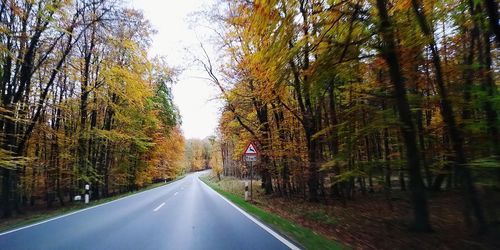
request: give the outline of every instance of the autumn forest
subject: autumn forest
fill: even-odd
[[[146,53],[153,30],[140,12],[124,8],[113,1],[2,1],[0,6],[1,114],[0,124],[1,130],[2,209],[4,217],[9,217],[15,211],[21,211],[23,207],[41,202],[50,207],[56,201],[61,204],[72,201],[72,197],[82,193],[84,184],[90,184],[95,199],[136,189],[158,179],[172,179],[180,173],[180,163],[183,159],[184,140],[179,127],[179,115],[173,103],[170,88],[175,73],[162,58],[149,59]]]
[[[351,201],[368,198],[372,193],[381,193],[388,206],[383,210],[391,211],[392,194],[403,194],[412,207],[406,212],[411,215],[410,229],[421,232],[433,231],[428,199],[438,193],[459,194],[460,202],[452,209],[461,211],[469,227],[482,232],[488,231],[488,225],[498,220],[498,206],[500,175],[499,99],[498,89],[500,30],[497,2],[491,0],[471,1],[422,1],[416,0],[394,1],[383,0],[365,1],[278,0],[274,1],[223,1],[208,19],[217,25],[218,47],[226,53],[223,60],[211,57],[203,46],[198,60],[208,74],[214,86],[218,87],[225,104],[219,124],[220,141],[224,159],[224,175],[246,177],[249,168],[239,163],[247,141],[256,141],[261,151],[261,159],[257,169],[266,195],[282,197],[300,197],[314,203],[323,203],[333,199],[333,203],[349,205]]]
[[[165,58],[148,56],[154,29],[142,12],[124,6],[119,0],[2,0],[0,7],[0,156],[2,217],[10,217],[34,206],[59,207],[74,202],[73,197],[82,193],[85,184],[90,184],[94,200],[141,189],[155,182],[172,180],[188,172],[211,168],[218,181],[227,177],[239,181],[254,178],[264,197],[261,206],[274,197],[291,207],[297,200],[311,206],[344,207],[374,200],[388,213],[398,209],[399,200],[407,202],[405,230],[420,233],[439,231],[432,206],[438,197],[456,197],[458,202],[448,208],[458,211],[462,227],[478,235],[497,230],[500,217],[500,106],[499,83],[500,24],[498,3],[494,0],[254,0],[217,0],[215,6],[195,14],[211,26],[213,37],[209,42],[202,42],[191,52],[193,64],[201,68],[223,105],[214,135],[202,140],[184,138],[180,113],[173,101],[172,87],[179,73]],[[241,155],[249,142],[254,142],[260,151],[252,177]]]

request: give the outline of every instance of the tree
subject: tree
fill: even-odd
[[[126,8],[116,1],[38,1],[3,1],[0,5],[0,18],[2,25],[0,36],[0,86],[1,96],[0,117],[1,141],[0,158],[2,174],[2,205],[4,218],[11,216],[14,209],[19,213],[28,202],[32,205],[41,201],[50,208],[57,200],[62,207],[83,190],[84,184],[91,184],[93,199],[135,189],[150,183],[155,179],[168,177],[173,178],[183,170],[180,161],[184,146],[182,134],[179,129],[180,117],[172,99],[172,94],[169,85],[175,78],[175,71],[162,60],[148,58],[146,52],[150,44],[151,28],[140,12]]]
[[[399,118],[401,122],[401,132],[403,136],[406,148],[407,159],[407,163],[410,175],[410,188],[412,192],[412,199],[414,214],[414,218],[413,227],[418,231],[431,231],[427,201],[424,187],[421,176],[420,159],[417,147],[416,132],[406,94],[405,83],[402,75],[398,56],[397,56],[393,29],[386,8],[387,3],[383,0],[377,0],[377,8],[380,21],[379,27],[382,41],[382,55],[386,61],[389,67],[391,81],[394,88],[394,94],[396,98],[399,114]]]
[[[484,174],[498,169],[488,167],[497,164],[498,112],[493,112],[498,95],[495,84],[493,31],[495,16],[488,1],[421,2],[412,0],[392,2],[384,1],[237,1],[221,0],[206,17],[215,31],[216,49],[224,52],[222,58],[211,59],[204,47],[197,58],[225,102],[219,124],[224,173],[244,178],[245,170],[239,157],[246,141],[256,140],[263,150],[263,162],[258,168],[267,193],[327,202],[332,198],[345,204],[359,193],[364,197],[383,185],[390,209],[392,192],[400,192],[411,199],[413,207],[413,230],[431,231],[427,193],[459,188],[465,192],[464,205],[472,208],[482,229],[480,200],[483,188],[476,190],[472,177],[478,178],[485,191],[489,188],[487,183],[498,183],[498,175]],[[408,180],[409,194],[405,193]]]

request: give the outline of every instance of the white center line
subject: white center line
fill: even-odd
[[[174,195],[175,196],[179,193],[177,192],[175,192]]]
[[[152,211],[157,212],[161,207],[165,205],[165,202],[164,202]]]

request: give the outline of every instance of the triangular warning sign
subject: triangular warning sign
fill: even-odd
[[[254,155],[258,154],[258,153],[255,146],[251,143],[247,146],[247,147],[244,153],[246,155]]]

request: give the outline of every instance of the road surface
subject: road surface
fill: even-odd
[[[142,249],[174,249],[178,250],[189,249],[288,249],[296,247],[288,241],[256,220],[243,213],[198,179],[199,173],[195,173],[173,183],[95,207],[89,209],[6,233],[0,234],[0,249]]]

